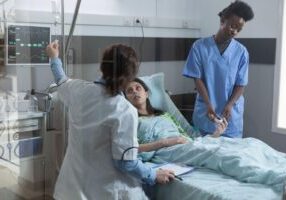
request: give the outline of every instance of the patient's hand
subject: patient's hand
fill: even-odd
[[[228,125],[228,123],[226,119],[227,118],[222,118],[223,120],[222,122],[218,121],[217,122],[215,118],[216,127],[217,127],[215,131],[212,136],[213,137],[218,137],[223,134]]]
[[[164,147],[168,147],[173,146],[177,144],[184,144],[189,142],[189,140],[187,138],[180,136],[176,137],[172,137],[164,139],[161,140],[163,148]]]
[[[173,171],[169,170],[158,169],[156,172],[156,182],[161,184],[165,184],[167,183],[175,178],[175,175]]]

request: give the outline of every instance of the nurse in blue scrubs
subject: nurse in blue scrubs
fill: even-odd
[[[235,1],[219,13],[220,21],[220,27],[218,31],[215,35],[197,40],[193,45],[190,51],[182,74],[187,77],[194,78],[196,87],[198,91],[193,116],[193,123],[204,135],[209,134],[214,132],[215,128],[214,118],[218,116],[225,117],[228,121],[228,126],[223,136],[230,137],[242,137],[243,125],[243,120],[244,100],[243,96],[244,88],[247,84],[248,80],[248,74],[249,56],[246,48],[234,38],[242,29],[247,21],[251,20],[254,16],[252,9],[249,5],[241,1]]]

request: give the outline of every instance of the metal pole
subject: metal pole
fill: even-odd
[[[81,0],[77,0],[76,8],[75,9],[72,22],[69,34],[67,39],[65,51],[65,55],[67,55],[68,50],[70,46],[71,38],[73,34],[77,18],[81,2]]]
[[[61,0],[61,8],[62,28],[62,54],[63,68],[66,74],[68,73],[67,58],[67,53],[70,46],[71,38],[73,34],[79,9],[80,8],[81,0],[77,0],[76,8],[75,9],[71,26],[67,40],[66,44],[65,41],[65,30],[64,11],[64,0]],[[68,126],[67,128],[68,122],[67,109],[64,105],[63,112],[63,148],[64,146],[63,152],[65,155],[66,148],[68,144]]]
[[[65,47],[65,18],[64,14],[65,16],[64,5],[64,0],[61,0],[61,31],[62,39],[61,43],[62,41],[61,47],[62,45],[61,52],[62,58],[64,71],[67,73],[67,68],[65,63],[66,63]]]
[[[62,38],[61,45],[62,46],[61,51],[62,58],[63,68],[66,74],[67,72],[66,58],[65,51],[65,17],[64,4],[64,0],[61,0],[61,34]],[[63,109],[62,118],[63,116],[62,123],[62,145],[63,143],[62,160],[63,160],[66,151],[67,143],[68,143],[67,140],[68,136],[67,129],[67,121],[66,123],[67,117],[67,110],[65,106],[63,105],[62,105],[63,107],[62,111]]]

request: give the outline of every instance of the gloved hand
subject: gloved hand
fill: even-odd
[[[158,169],[156,172],[156,182],[160,184],[164,184],[168,183],[175,178],[175,175],[173,171],[169,170],[162,169]]]
[[[207,115],[209,119],[210,119],[213,123],[216,116],[216,114],[212,106],[210,104],[207,108]]]
[[[55,40],[55,41],[51,43],[46,47],[46,51],[47,55],[51,58],[57,58],[59,55],[59,47],[58,40]]]
[[[233,105],[227,104],[224,109],[222,113],[222,115],[225,119],[226,117],[226,119],[228,122],[231,116],[232,106]]]
[[[221,120],[217,118],[214,119],[214,121],[216,124],[216,130],[214,132],[212,136],[214,137],[218,137],[223,134],[228,125],[228,123],[226,119],[226,118],[223,117]]]

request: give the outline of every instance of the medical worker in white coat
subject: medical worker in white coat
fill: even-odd
[[[193,122],[203,135],[210,134],[215,131],[216,126],[213,122],[215,117],[225,118],[228,122],[228,126],[223,135],[227,137],[242,137],[243,123],[244,99],[242,95],[245,87],[248,81],[248,75],[249,55],[246,48],[234,38],[242,29],[246,22],[252,19],[254,15],[250,6],[242,1],[235,1],[219,13],[220,19],[220,29],[215,35],[195,41],[189,53],[183,72],[183,76],[194,78],[198,94],[196,99],[193,117]]]
[[[51,59],[51,69],[58,87],[59,97],[69,109],[69,139],[65,157],[55,187],[54,198],[58,200],[125,200],[140,200],[147,199],[141,187],[141,183],[144,182],[150,185],[157,183],[166,183],[174,178],[173,172],[168,170],[155,170],[143,164],[137,157],[138,144],[137,139],[137,111],[120,93],[128,82],[134,78],[138,71],[137,58],[135,51],[130,47],[119,44],[111,46],[105,50],[101,64],[102,78],[96,82],[89,82],[82,80],[74,80],[67,78],[63,70],[61,61],[58,57],[59,53],[57,42],[52,42],[46,49],[48,55]]]

